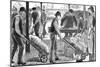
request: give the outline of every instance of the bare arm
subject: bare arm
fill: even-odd
[[[30,27],[29,31],[30,35],[32,31],[33,33],[33,26],[34,28],[33,22],[30,22]]]
[[[24,37],[23,33],[22,35],[19,28],[19,26],[20,18],[18,17],[16,17],[15,24],[15,30],[17,33],[18,34],[22,37]]]
[[[60,28],[59,27],[57,22],[55,21],[53,24],[57,33],[60,38],[61,38]]]
[[[73,16],[75,22],[75,26],[77,26],[77,21],[75,16]]]

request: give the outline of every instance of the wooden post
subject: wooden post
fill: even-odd
[[[70,4],[68,4],[68,12],[70,8]]]
[[[29,38],[29,2],[26,2],[26,37]],[[26,41],[26,52],[30,52],[30,43],[29,45]]]
[[[41,22],[40,20],[41,24],[42,25],[43,25],[42,16],[42,10],[43,12],[42,7],[42,2],[40,2],[41,14]],[[43,36],[43,32],[40,37],[41,37],[41,40]],[[43,30],[42,29],[42,31],[43,31]]]
[[[84,4],[83,8],[84,14],[84,21],[86,18],[86,6]]]
[[[41,12],[41,16],[42,14],[42,2],[40,2]],[[42,20],[42,15],[41,17],[41,22]]]

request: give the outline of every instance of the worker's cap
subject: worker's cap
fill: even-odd
[[[20,7],[20,10],[18,11],[26,11],[24,7]]]
[[[73,13],[75,11],[73,9],[69,9],[69,12]]]
[[[91,6],[87,9],[90,9],[93,13],[94,11],[94,10],[93,6]]]
[[[55,15],[56,16],[61,16],[61,14],[58,10]]]

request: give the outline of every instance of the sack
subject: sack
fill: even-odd
[[[36,46],[37,44],[37,46],[42,48],[43,49],[47,52],[49,53],[49,48],[47,44],[38,37],[36,36],[31,35],[29,36],[31,40],[31,41],[35,43]],[[34,47],[34,44],[30,44],[33,45]]]

